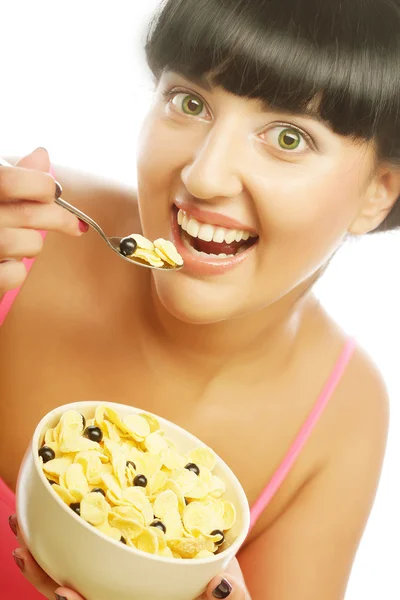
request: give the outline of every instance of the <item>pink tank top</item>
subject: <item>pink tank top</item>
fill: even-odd
[[[311,411],[281,463],[251,508],[251,528],[253,527],[285,479],[310,436],[340,381],[355,350],[355,341],[349,337],[327,381]],[[17,546],[16,540],[8,525],[8,517],[15,512],[15,497],[13,492],[0,480],[0,597],[9,600],[43,600],[43,596],[36,591],[23,577],[14,563],[12,556],[12,552]],[[5,294],[0,304],[0,327],[4,320],[20,290],[14,290]],[[28,271],[33,263],[33,259],[24,259]],[[41,233],[45,238],[45,232]]]

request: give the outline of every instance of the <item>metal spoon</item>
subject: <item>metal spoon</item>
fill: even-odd
[[[120,250],[120,246],[121,240],[128,236],[120,237],[108,237],[104,232],[97,222],[81,211],[64,200],[60,197],[56,197],[55,200],[56,203],[76,216],[94,229],[99,234],[112,250],[118,254],[120,258],[142,267],[160,270],[167,270],[174,271],[179,270],[183,267],[177,265],[173,266],[166,263],[166,261],[162,267],[156,267],[149,264],[143,260],[133,255],[129,256],[125,256]],[[14,166],[9,163],[0,157],[0,165],[5,166],[12,167]]]

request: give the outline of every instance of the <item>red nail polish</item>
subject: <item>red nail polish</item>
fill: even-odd
[[[19,569],[23,572],[25,571],[25,563],[23,559],[15,554],[15,552],[14,551],[13,556],[14,560]]]
[[[62,188],[60,184],[56,181],[55,182],[56,189],[55,196],[56,200],[58,198],[62,195]]]
[[[17,534],[17,528],[16,523],[13,517],[14,516],[10,516],[8,520],[9,524],[11,530],[16,537]]]
[[[86,233],[88,231],[89,227],[89,225],[83,221],[79,219],[79,228],[82,233]]]

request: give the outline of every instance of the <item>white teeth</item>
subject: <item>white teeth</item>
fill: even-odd
[[[198,237],[200,228],[199,222],[192,218],[191,218],[186,228],[187,233],[193,237]]]
[[[189,222],[189,219],[186,213],[183,213],[182,221],[181,226],[185,231],[187,231],[187,227]]]
[[[207,224],[202,224],[197,235],[198,238],[204,241],[209,242],[213,240],[213,237],[215,229],[213,225]]]
[[[235,239],[238,233],[236,230],[228,230],[226,234],[225,235],[225,240],[227,244],[228,244],[232,243]],[[243,232],[239,232],[241,233]],[[240,238],[241,240],[241,237]]]
[[[250,232],[246,231],[245,232],[239,231],[238,231],[236,236],[235,241],[239,242],[242,240],[246,241],[248,240],[250,236]]]
[[[218,243],[222,243],[224,242],[225,230],[224,228],[218,227],[217,229],[216,227],[213,237],[213,241]]]
[[[195,237],[207,242],[213,241],[219,243],[223,243],[224,241],[229,244],[233,242],[247,241],[251,237],[256,237],[256,235],[247,231],[242,230],[230,229],[200,222],[193,217],[189,217],[187,213],[180,209],[177,216],[177,220],[182,229],[187,232],[190,236]]]

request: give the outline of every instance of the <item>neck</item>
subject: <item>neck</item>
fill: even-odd
[[[218,371],[226,365],[231,364],[255,363],[259,359],[268,364],[268,369],[276,369],[286,364],[293,352],[306,318],[315,308],[316,300],[309,292],[309,281],[302,289],[298,288],[282,299],[261,311],[232,320],[203,325],[182,322],[167,311],[160,301],[155,290],[155,286],[151,283],[151,291],[152,303],[146,306],[144,319],[152,339],[156,339],[158,347],[162,346],[169,356],[184,360],[184,364],[190,364],[195,368],[200,367],[210,373]]]

